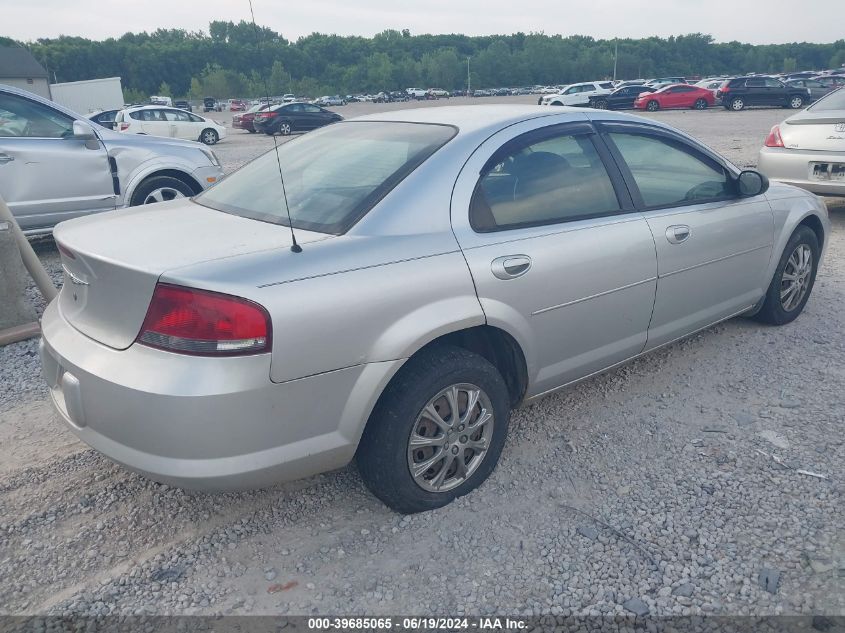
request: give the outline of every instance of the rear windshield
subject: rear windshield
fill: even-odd
[[[807,109],[815,112],[824,111],[832,111],[836,110],[845,111],[845,88],[840,88],[821,99]]]
[[[278,147],[278,162],[276,152],[272,150],[225,178],[217,185],[195,198],[198,203],[217,210],[271,223],[288,225],[279,172],[281,166],[291,219],[295,228],[333,234],[344,233],[403,179],[456,134],[456,129],[445,125],[392,122],[363,121],[337,123],[299,137]]]

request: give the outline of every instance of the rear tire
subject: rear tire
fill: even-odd
[[[729,107],[731,111],[741,111],[745,108],[745,104],[743,99],[739,98],[735,98],[730,101]]]
[[[796,96],[791,97],[789,103],[789,107],[792,109],[801,109],[804,104],[804,98],[799,95],[794,95]]]
[[[285,121],[281,121],[278,128],[278,133],[284,136],[289,136],[292,132],[292,127],[290,122]]]
[[[597,109],[608,109],[608,101],[605,99],[599,99],[594,102],[594,107]]]
[[[356,456],[358,468],[367,487],[388,506],[400,513],[416,513],[441,507],[477,488],[494,470],[505,442],[510,413],[508,390],[500,373],[485,358],[460,348],[442,345],[430,348],[411,358],[399,371],[382,394],[365,428]],[[471,396],[477,389],[477,395],[470,409]],[[452,411],[452,400],[456,402],[457,416]],[[415,477],[411,470],[415,465],[418,469]],[[435,422],[432,414],[440,418],[440,423]]]
[[[773,325],[784,325],[794,320],[803,310],[814,286],[820,254],[820,247],[817,236],[809,227],[799,226],[787,242],[765,297],[763,306],[754,318],[759,321]]]
[[[204,129],[200,135],[199,140],[203,143],[207,145],[212,145],[216,144],[219,140],[219,136],[215,129],[208,128]]]
[[[697,110],[706,110],[708,106],[707,102],[705,99],[701,98],[696,100],[694,104],[693,108]]]

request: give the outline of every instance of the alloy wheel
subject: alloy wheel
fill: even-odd
[[[807,293],[812,279],[813,261],[812,251],[807,244],[799,244],[790,256],[785,266],[781,277],[780,300],[784,311],[790,312],[799,306]]]
[[[792,109],[799,109],[802,107],[803,103],[803,99],[800,97],[796,96],[791,99],[790,105]]]
[[[218,136],[216,132],[212,130],[205,130],[202,135],[202,139],[201,139],[204,144],[211,145],[215,144],[218,140]]]
[[[648,111],[652,111],[653,112],[658,110],[659,108],[659,104],[655,101],[650,101],[647,105],[647,107]]]
[[[291,133],[291,128],[290,124],[286,123],[281,123],[279,129],[280,134],[284,136],[290,135]]]
[[[707,107],[707,102],[703,99],[698,99],[695,103],[695,109],[702,110],[706,109]]]
[[[731,108],[735,111],[739,111],[743,109],[744,107],[744,101],[741,99],[734,99],[731,103]]]
[[[171,187],[161,187],[150,192],[144,199],[143,204],[151,204],[186,197],[183,193]]]
[[[495,422],[491,400],[482,389],[472,384],[462,383],[448,386],[430,399],[418,416],[409,436],[407,454],[408,466],[415,483],[427,492],[444,492],[455,488],[471,477],[482,463],[490,445]]]

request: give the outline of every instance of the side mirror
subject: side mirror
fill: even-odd
[[[752,197],[760,195],[766,192],[769,187],[769,181],[767,177],[757,171],[751,170],[743,170],[736,179],[738,192],[741,197]]]
[[[92,126],[80,120],[73,121],[73,134],[71,138],[74,140],[78,140],[85,141],[85,144],[88,149],[99,149],[99,138],[94,130]]]

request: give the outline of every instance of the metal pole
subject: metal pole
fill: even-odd
[[[45,300],[49,302],[55,298],[58,292],[29,242],[22,232],[18,224],[4,200],[0,196],[0,222],[5,222],[9,224],[20,252],[21,258],[26,268],[32,277]]]
[[[618,38],[615,38],[615,50],[614,61],[613,80],[615,81],[617,78],[617,73],[618,51]]]
[[[467,57],[467,96],[471,96],[471,85],[470,64],[470,57]]]

